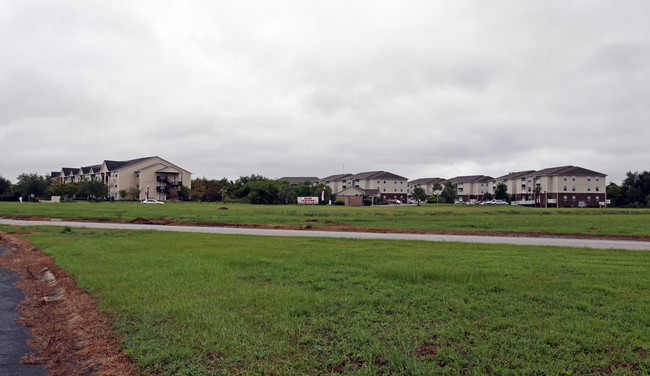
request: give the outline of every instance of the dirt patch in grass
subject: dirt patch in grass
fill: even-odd
[[[22,359],[25,364],[43,364],[51,375],[140,375],[140,371],[133,361],[122,352],[121,338],[113,332],[110,317],[99,312],[96,302],[90,294],[77,287],[75,279],[56,266],[52,258],[46,255],[25,240],[0,232],[0,242],[11,250],[5,255],[0,256],[0,266],[13,271],[23,280],[17,287],[25,291],[27,298],[19,305],[18,310],[21,314],[19,323],[31,328],[32,339],[27,343],[37,352]]]
[[[140,217],[132,220],[108,219],[57,218],[54,220],[61,221],[86,222],[104,222],[142,224],[183,226],[212,227],[248,228],[267,229],[306,230],[343,232],[397,233],[406,234],[456,235],[493,236],[516,237],[538,237],[561,238],[588,239],[631,240],[642,241],[650,241],[650,236],[601,235],[589,234],[560,234],[529,232],[478,231],[464,230],[441,230],[377,228],[348,226],[330,221],[324,221],[325,225],[284,225],[214,222],[200,221],[176,221],[169,219],[149,219]],[[25,220],[39,220],[50,221],[54,218],[48,217],[3,215],[2,218]],[[312,219],[305,222],[316,223]]]

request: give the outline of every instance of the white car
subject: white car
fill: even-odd
[[[153,199],[146,199],[141,202],[143,204],[164,204],[164,202]]]

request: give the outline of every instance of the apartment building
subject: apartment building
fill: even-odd
[[[320,180],[329,186],[334,194],[344,196],[358,196],[363,195],[377,198],[383,200],[399,200],[405,203],[408,197],[407,189],[408,183],[408,179],[390,172],[382,171],[371,171],[355,174],[349,174],[333,175]]]
[[[456,185],[457,193],[457,201],[468,202],[481,201],[485,193],[493,194],[496,189],[496,179],[483,175],[472,175],[468,176],[457,176],[448,180]]]
[[[424,178],[413,180],[408,182],[407,187],[407,193],[411,196],[415,187],[423,188],[426,194],[429,196],[433,195],[435,190],[434,188],[436,184],[438,184],[443,187],[447,180],[442,178],[434,177],[436,178]]]
[[[62,168],[59,173],[53,172],[52,177],[63,183],[78,183],[85,180],[91,180],[103,182],[109,187],[109,199],[120,199],[119,191],[134,188],[140,189],[139,199],[152,198],[164,201],[174,197],[174,192],[178,192],[184,186],[189,188],[191,183],[191,173],[157,156],[121,161],[105,160],[102,164],[76,168]]]
[[[606,175],[592,170],[574,166],[559,166],[532,172],[520,178],[520,189],[526,191],[517,193],[515,204],[532,205],[546,207],[603,207],[607,206],[606,191]],[[525,178],[525,186],[523,180]]]

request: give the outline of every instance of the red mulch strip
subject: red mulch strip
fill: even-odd
[[[142,374],[134,361],[122,352],[122,339],[113,331],[111,318],[99,312],[95,299],[88,293],[77,287],[75,279],[56,266],[52,258],[46,255],[25,240],[0,232],[0,242],[11,250],[5,255],[0,256],[0,266],[13,271],[23,280],[16,286],[26,292],[27,298],[19,305],[18,310],[22,315],[18,323],[31,328],[32,338],[27,342],[37,352],[22,359],[24,363],[44,365],[51,375],[110,375],[121,376]]]

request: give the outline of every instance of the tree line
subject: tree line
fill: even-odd
[[[618,207],[650,207],[650,172],[646,171],[640,172],[642,173],[628,171],[625,178],[620,186],[612,182],[606,188],[607,198],[611,200],[611,206]]]
[[[179,192],[172,192],[169,196],[170,200],[205,202],[228,201],[244,202],[254,204],[287,204],[296,202],[297,197],[306,196],[321,196],[324,190],[326,201],[331,197],[332,191],[330,187],[322,183],[316,184],[307,181],[295,184],[285,180],[270,179],[260,175],[253,174],[249,176],[242,176],[233,181],[223,178],[219,180],[203,177],[192,180],[190,188],[183,186]],[[102,200],[108,198],[108,185],[97,181],[82,181],[78,183],[59,183],[57,179],[32,173],[22,173],[15,185],[0,175],[0,200],[9,201],[17,201],[19,197],[26,199],[49,197],[52,195],[97,200]],[[628,171],[625,178],[620,186],[612,182],[607,187],[606,192],[612,207],[650,207],[650,172],[644,171],[640,173]],[[416,187],[412,193],[412,198],[419,202],[424,201],[440,203],[454,203],[457,197],[456,185],[450,182],[443,184],[437,183],[433,188],[434,194],[428,196],[422,188]],[[499,183],[494,193],[485,193],[483,200],[497,199],[510,202],[511,198],[504,183]],[[140,189],[133,187],[119,191],[119,195],[122,200],[139,200]]]

